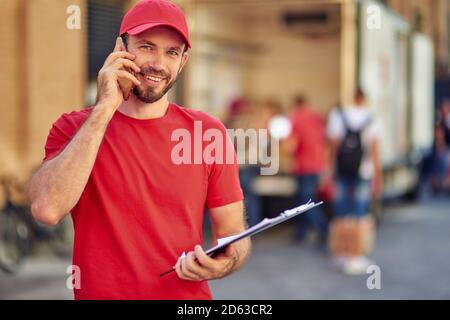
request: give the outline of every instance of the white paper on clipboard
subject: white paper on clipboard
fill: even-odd
[[[265,230],[283,222],[296,216],[313,208],[322,204],[323,202],[314,203],[310,200],[308,203],[304,204],[292,209],[286,210],[276,217],[272,218],[266,218],[257,224],[239,234],[231,236],[224,238],[218,239],[218,244],[205,252],[206,254],[211,255],[216,252],[224,248],[228,245],[232,243],[242,239],[246,237],[250,237]]]

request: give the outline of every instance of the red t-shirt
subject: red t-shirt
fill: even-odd
[[[202,112],[187,109],[171,103],[165,116],[155,119],[134,119],[116,110],[108,126],[87,184],[78,202],[71,212],[75,230],[73,264],[80,268],[81,289],[74,289],[75,299],[212,299],[211,293],[207,282],[194,282],[179,279],[175,272],[163,277],[158,276],[173,266],[183,251],[191,251],[196,244],[202,244],[202,229],[205,207],[212,208],[243,200],[243,195],[239,181],[235,154],[232,148],[234,163],[207,162],[203,161],[199,164],[174,164],[171,157],[172,150],[181,140],[171,139],[174,130],[182,128],[191,135],[192,149],[192,160],[194,157],[194,121],[198,128],[200,120],[203,133],[210,128],[217,128],[223,135],[223,142],[232,143],[224,126],[216,119]],[[92,107],[84,110],[63,114],[51,128],[45,147],[46,155],[44,159],[49,160],[61,152],[90,114]],[[203,149],[212,142],[203,141],[199,146]]]
[[[324,169],[326,158],[326,142],[325,125],[323,117],[317,112],[308,107],[297,108],[291,115],[292,131],[291,136],[298,142],[297,147],[294,152],[294,173],[300,175],[319,174]]]

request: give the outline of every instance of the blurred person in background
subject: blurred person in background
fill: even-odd
[[[258,142],[251,139],[246,139],[244,144],[238,144],[236,138],[234,142],[237,155],[237,159],[239,167],[239,173],[240,181],[244,196],[245,209],[248,225],[251,227],[263,219],[262,206],[262,199],[255,192],[253,188],[254,181],[258,177],[260,170],[258,163],[250,163],[249,153],[258,153]],[[231,102],[228,108],[228,112],[225,116],[224,125],[229,129],[241,129],[245,131],[249,129],[258,129],[262,124],[258,119],[254,105],[251,104],[248,99],[242,97],[238,97]]]
[[[450,192],[450,174],[449,170],[450,154],[450,101],[447,97],[442,103],[438,110],[437,121],[435,129],[435,139],[434,162],[432,180],[431,179],[432,187],[432,191],[435,196],[443,192]]]
[[[273,99],[267,99],[261,102],[250,102],[248,99],[240,97],[235,99],[228,108],[229,112],[225,117],[225,123],[228,129],[239,129],[244,130],[240,133],[245,135],[245,143],[238,143],[239,140],[244,141],[243,137],[235,138],[234,142],[239,166],[239,174],[242,188],[244,193],[248,225],[252,226],[261,221],[264,217],[262,198],[256,193],[254,188],[256,180],[261,173],[261,156],[270,157],[271,161],[278,161],[272,157],[271,143],[272,141],[269,126],[273,119],[283,113],[283,109],[279,103]],[[260,134],[260,130],[267,130],[267,134]],[[250,139],[254,135],[255,139]]]
[[[260,104],[257,111],[258,113],[258,117],[260,118],[259,123],[260,127],[265,129],[269,128],[270,122],[275,117],[282,115],[283,115],[284,111],[283,107],[280,102],[272,98],[268,98]]]
[[[290,119],[292,126],[292,130],[287,142],[289,151],[292,158],[292,172],[296,176],[297,184],[297,200],[299,205],[307,202],[311,199],[315,201],[318,195],[318,191],[321,175],[324,171],[326,163],[326,143],[325,120],[321,114],[313,109],[315,107],[308,105],[304,96],[298,96],[295,101],[293,110],[290,115]],[[320,205],[301,215],[296,218],[296,231],[293,238],[297,242],[301,242],[305,240],[309,229],[313,228],[317,233],[320,244],[325,245],[327,240],[328,230],[327,220]]]
[[[347,274],[365,274],[367,269],[371,262],[367,257],[373,243],[375,228],[373,218],[370,213],[370,206],[372,197],[377,198],[381,195],[383,182],[379,151],[380,124],[374,114],[366,104],[365,95],[359,88],[355,94],[354,104],[344,108],[338,107],[331,111],[327,126],[327,132],[330,142],[330,158],[333,170],[330,174],[335,177],[336,187],[334,210],[334,216],[330,229],[330,239],[329,243],[334,262]]]

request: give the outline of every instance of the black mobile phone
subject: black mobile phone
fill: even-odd
[[[134,87],[134,83],[130,80],[121,78],[123,79],[119,79],[119,85],[123,94],[123,96],[124,100],[128,100]],[[125,67],[125,70],[136,76],[136,73],[132,69]],[[124,39],[121,39],[122,43],[122,46],[123,50],[127,51],[126,48],[126,46],[123,40]]]

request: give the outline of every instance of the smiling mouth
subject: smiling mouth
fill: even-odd
[[[149,80],[156,82],[159,82],[163,80],[163,78],[156,77],[152,76],[145,76],[146,79]]]
[[[152,83],[159,83],[163,80],[165,80],[165,78],[159,77],[152,75],[148,75],[140,73],[141,76],[143,77],[148,81]]]

